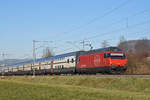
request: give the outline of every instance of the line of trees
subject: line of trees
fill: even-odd
[[[121,36],[120,41],[118,45],[119,49],[120,48],[128,54],[133,54],[137,56],[137,57],[142,59],[150,56],[150,40],[149,40],[145,38],[134,41],[129,42],[131,41],[126,41],[124,37],[122,37]]]
[[[128,68],[126,74],[150,74],[150,60],[148,59],[150,56],[150,40],[149,40],[145,38],[137,40],[131,41],[124,40],[126,39],[123,37],[121,37],[118,46],[120,48],[126,52],[128,64]]]

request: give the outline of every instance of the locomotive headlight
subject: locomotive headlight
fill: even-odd
[[[114,66],[114,64],[110,64],[113,66]]]
[[[127,62],[126,64],[123,65],[126,66],[127,66]]]

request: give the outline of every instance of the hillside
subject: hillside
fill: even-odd
[[[24,62],[29,60],[31,59],[6,59],[5,62],[6,65],[16,64],[17,63]],[[3,64],[3,61],[0,61],[0,64]]]
[[[119,44],[118,46],[124,50],[126,51],[124,52],[131,52],[129,51],[135,52],[136,50],[136,46],[141,44],[141,42],[143,42],[143,40],[143,39],[139,40],[131,40],[125,41]],[[150,40],[146,40],[146,41],[144,39],[144,42],[145,42],[147,42],[142,44],[146,44],[146,46],[150,46]]]
[[[140,39],[142,40],[132,40],[123,42],[118,45],[118,47],[122,48],[126,53],[127,57],[128,64],[128,68],[126,74],[150,74],[150,40],[144,39]]]

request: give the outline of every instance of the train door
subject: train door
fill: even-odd
[[[54,62],[52,60],[51,63],[51,73],[55,72],[53,70],[53,66]]]

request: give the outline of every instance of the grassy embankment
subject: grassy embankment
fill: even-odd
[[[150,79],[142,78],[98,78],[82,76],[73,76],[75,77],[69,76],[50,76],[42,77],[43,76],[34,78],[28,77],[6,77],[2,79],[0,79],[0,100],[150,100]]]

